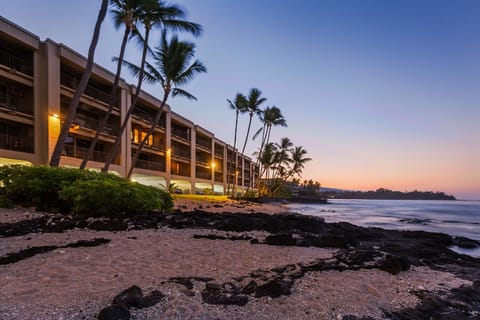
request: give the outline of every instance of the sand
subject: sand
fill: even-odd
[[[10,264],[0,266],[0,318],[4,320],[23,319],[95,319],[99,311],[110,304],[116,294],[132,285],[138,285],[146,293],[157,289],[167,296],[158,304],[149,308],[132,311],[133,319],[341,319],[344,315],[369,316],[381,319],[382,309],[395,310],[414,306],[420,301],[413,291],[450,289],[471,283],[446,272],[435,271],[425,267],[414,267],[408,271],[393,275],[377,269],[340,272],[336,271],[310,272],[296,281],[292,288],[292,294],[287,296],[254,298],[245,306],[210,305],[202,302],[200,293],[206,285],[202,282],[194,282],[194,289],[189,293],[184,286],[168,281],[170,277],[212,277],[215,282],[223,283],[258,269],[266,270],[292,263],[306,263],[319,258],[326,259],[332,257],[337,249],[272,246],[241,241],[194,239],[193,234],[208,234],[227,235],[226,232],[198,229],[180,229],[161,228],[156,230],[137,230],[114,232],[75,229],[60,233],[38,233],[0,239],[0,257],[32,246],[63,245],[77,241],[98,238],[111,239],[109,243],[98,247],[80,248],[61,248]],[[209,203],[181,199],[175,207],[186,210],[202,206],[203,210],[212,211],[249,210],[272,213],[286,211],[281,205],[263,205],[233,202],[216,207]],[[10,223],[43,215],[24,209],[0,210],[0,223]],[[242,232],[257,238],[266,237],[265,232]],[[228,235],[239,235],[230,231]]]

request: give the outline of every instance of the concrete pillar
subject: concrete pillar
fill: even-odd
[[[214,192],[215,178],[215,172],[218,168],[218,164],[216,163],[215,162],[215,143],[214,138],[212,138],[211,145],[211,176],[212,192]]]
[[[40,106],[34,111],[38,111],[41,113],[46,111],[46,115],[43,116],[48,118],[47,125],[48,138],[46,142],[43,146],[38,146],[39,148],[47,145],[47,164],[53,152],[61,130],[61,103],[59,89],[60,91],[60,79],[61,65],[57,47],[53,42],[48,41],[44,43],[42,52],[45,60],[44,70],[45,74],[42,78],[43,83],[42,87],[43,87],[42,93],[44,96],[43,100],[44,106]],[[38,118],[36,118],[36,123],[38,122]],[[40,127],[39,131],[43,131]],[[36,139],[39,143],[42,143]]]
[[[228,155],[226,146],[224,146],[222,147],[223,151],[223,186],[224,194],[226,194],[228,185],[227,182],[228,164],[228,160],[227,155]]]
[[[196,173],[196,130],[194,126],[190,127],[191,132],[190,136],[191,140],[191,170],[190,174],[191,192],[193,194],[195,194]]]
[[[165,116],[166,116],[165,133],[165,141],[166,145],[165,146],[166,150],[165,155],[165,168],[166,188],[168,189],[171,182],[171,157],[172,153],[171,146],[171,113],[170,111],[166,111]]]
[[[242,178],[241,182],[242,190],[243,191],[245,184],[245,159],[243,156],[241,159],[241,166],[242,166],[241,170],[242,174]]]

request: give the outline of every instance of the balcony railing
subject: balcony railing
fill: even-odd
[[[88,148],[70,145],[65,145],[64,149],[64,153],[63,155],[65,156],[82,159],[87,151],[88,151]],[[90,161],[105,162],[106,158],[108,154],[109,153],[95,150],[89,159]],[[118,165],[118,163],[117,159],[113,162]]]
[[[99,100],[104,103],[109,104],[110,102],[110,93],[104,91],[93,86],[89,84],[88,84],[83,94],[93,98]],[[75,90],[80,80],[66,73],[61,72],[61,84]],[[116,104],[118,104],[117,101]]]
[[[4,134],[0,134],[0,148],[10,150],[24,152],[33,153],[34,151],[33,143],[33,139],[30,141],[22,137],[12,135]]]
[[[148,123],[151,123],[155,115],[150,113],[149,112],[142,109],[137,108],[134,108],[133,112],[132,110],[132,116],[139,118],[139,119]],[[161,128],[165,128],[164,118],[160,118],[159,123],[156,125]]]
[[[138,159],[135,164],[135,168],[139,168],[144,169],[156,171],[165,171],[165,165],[163,164],[164,163],[145,160]]]
[[[0,64],[9,67],[10,69],[18,71],[28,75],[33,75],[33,63],[21,58],[6,51],[2,50],[0,50]]]
[[[27,114],[32,115],[34,114],[33,109],[34,108],[25,106],[21,103],[19,101],[18,97],[13,95],[2,93],[0,93],[0,107],[6,108],[7,109],[13,112],[19,112]]]
[[[223,149],[219,151],[216,147],[215,150],[215,156],[219,158],[223,158],[224,156],[224,154]]]
[[[191,155],[189,151],[185,151],[176,149],[172,149],[172,157],[175,157],[184,159],[189,160],[191,159]]]
[[[73,128],[77,125],[81,127],[93,130],[98,130],[100,120],[99,119],[88,116],[82,114],[78,114],[75,119],[73,123]],[[102,132],[107,134],[110,135],[115,135],[117,134],[116,130],[114,131],[111,127],[107,126],[105,126],[102,131]]]
[[[165,146],[161,145],[157,145],[155,144],[151,145],[145,144],[143,148],[147,148],[152,150],[165,152]],[[133,140],[131,140],[131,143],[136,146],[139,146],[141,142],[136,142]]]
[[[200,138],[197,138],[196,141],[196,146],[200,148],[209,151],[207,152],[211,152],[212,146],[211,142],[205,140]]]
[[[182,140],[188,141],[189,143],[190,139],[190,138],[187,132],[183,130],[174,128],[172,128],[172,137],[178,138]]]
[[[196,174],[196,178],[204,179],[209,180],[211,179],[211,171],[197,171]]]

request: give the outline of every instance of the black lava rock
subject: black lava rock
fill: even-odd
[[[124,305],[120,304],[114,304],[103,309],[99,312],[98,319],[101,320],[129,320],[131,316],[131,315],[128,309]]]

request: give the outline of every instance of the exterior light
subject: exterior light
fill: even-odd
[[[54,118],[60,118],[60,116],[56,113],[54,113],[50,115]]]

